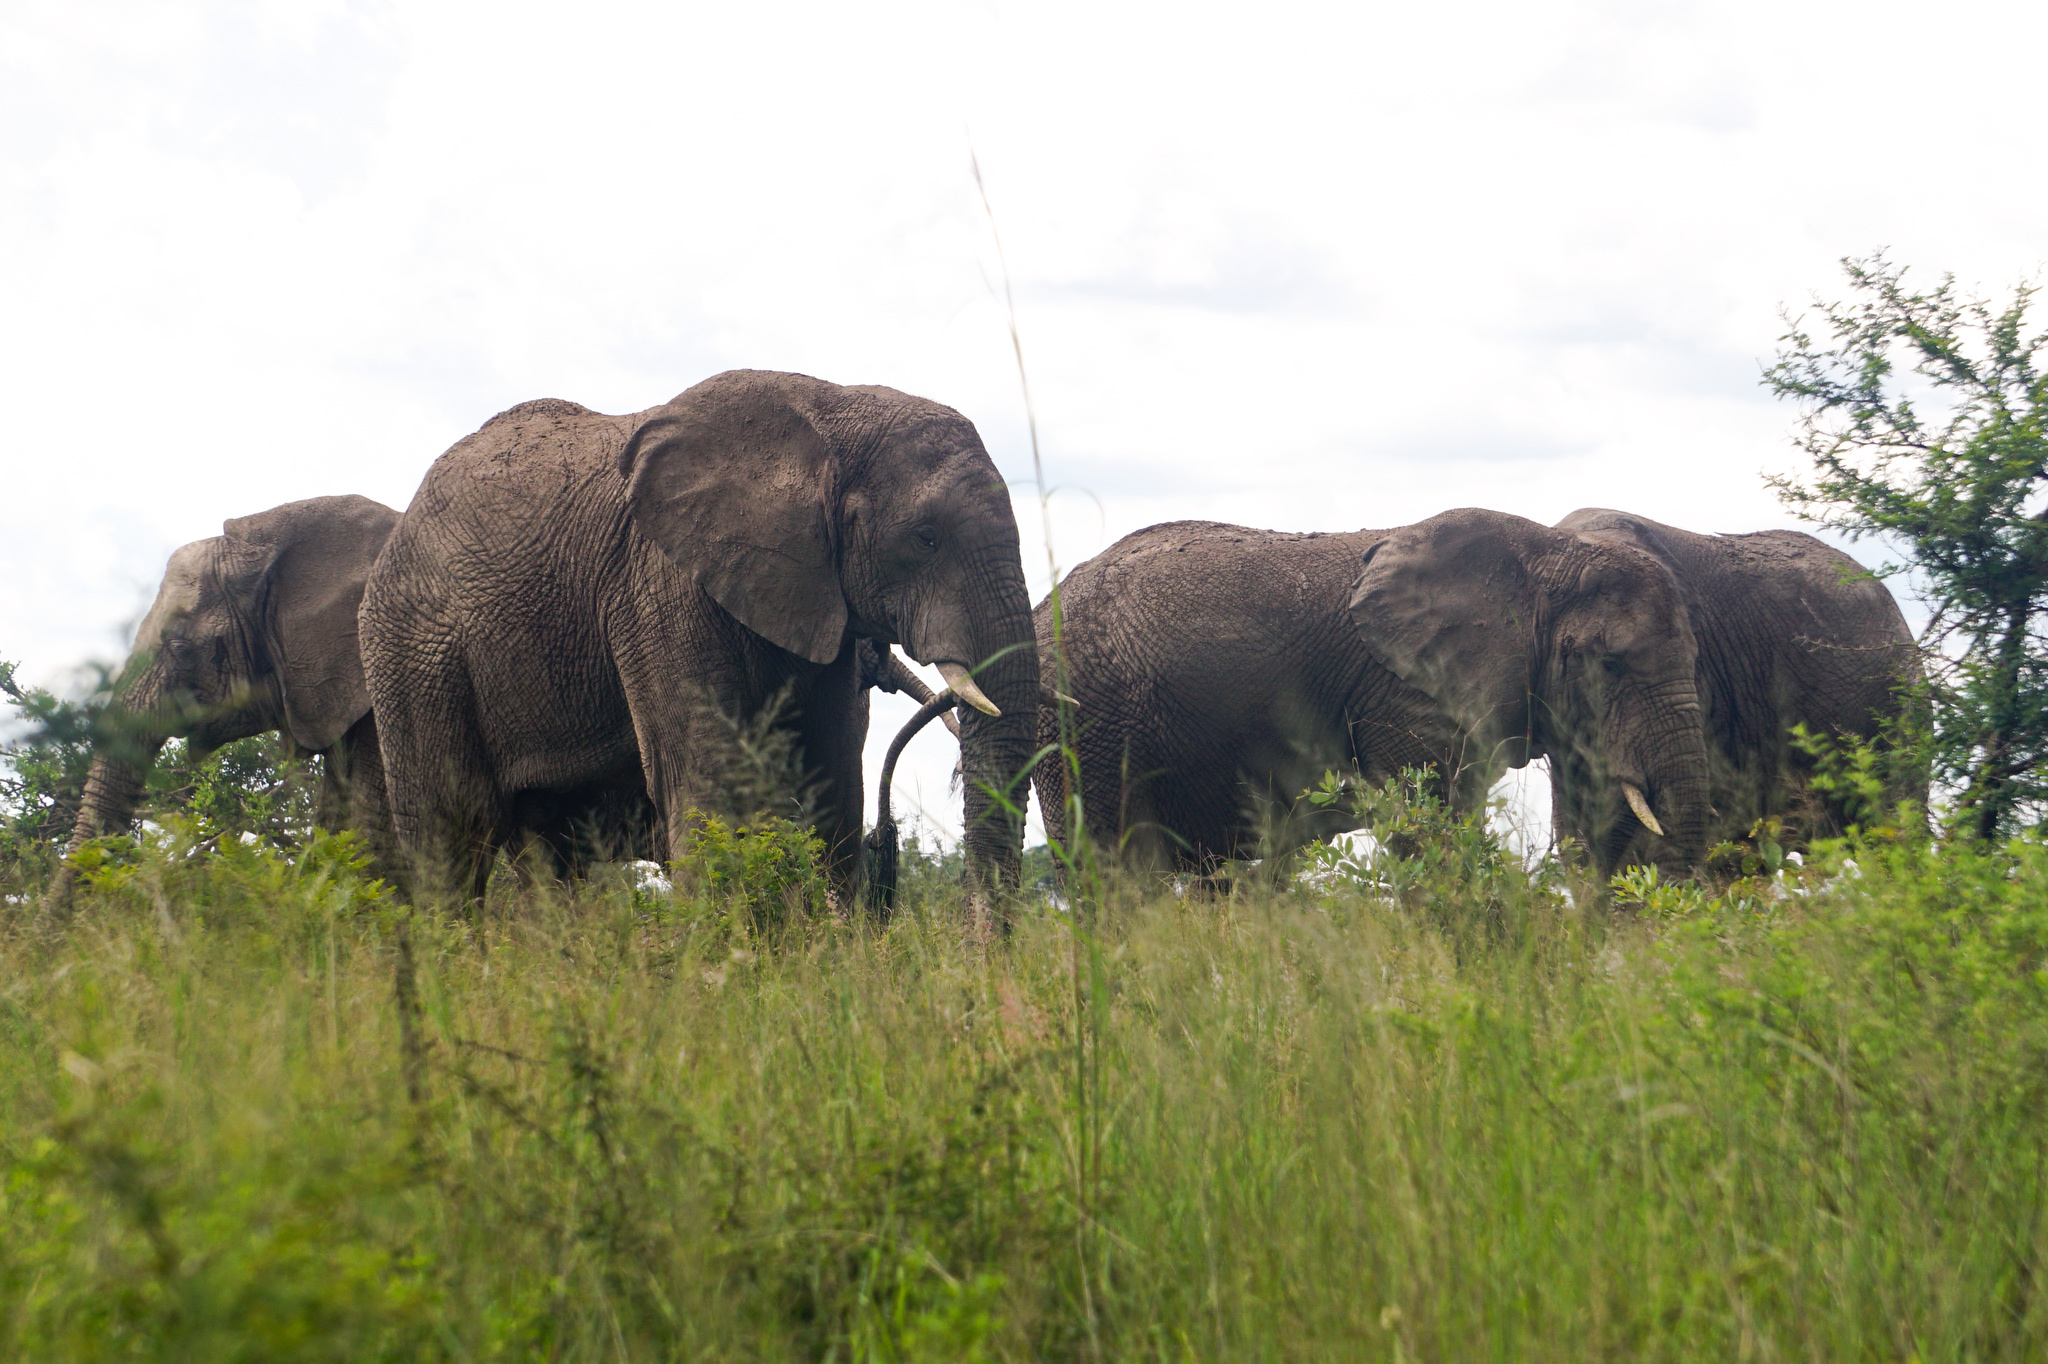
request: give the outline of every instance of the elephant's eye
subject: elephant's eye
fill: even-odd
[[[1609,654],[1602,658],[1602,668],[1610,677],[1619,678],[1626,674],[1626,666],[1624,662],[1619,656]]]
[[[937,550],[939,542],[935,529],[929,526],[918,526],[914,532],[915,540],[920,547],[927,552],[933,552]]]

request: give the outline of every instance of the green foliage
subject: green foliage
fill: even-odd
[[[73,832],[96,745],[133,746],[147,727],[142,721],[117,715],[101,699],[90,703],[68,702],[41,688],[21,688],[14,678],[14,665],[0,661],[0,688],[14,705],[13,737],[0,751],[0,885],[17,885],[30,894],[51,874]],[[232,743],[195,763],[182,740],[165,743],[149,772],[137,819],[160,823],[179,817],[195,818],[203,842],[257,837],[287,848],[312,838],[321,760],[296,759],[290,740],[275,732]],[[97,841],[96,858],[132,858],[132,841],[121,836]]]
[[[1082,935],[1060,909],[1025,910],[999,948],[962,933],[959,890],[923,880],[887,928],[818,910],[812,841],[795,826],[706,825],[672,893],[604,883],[497,889],[482,921],[400,913],[347,838],[207,845],[197,818],[175,819],[87,877],[65,927],[0,937],[0,1357],[374,1360],[1259,1358],[1482,1359],[1888,1358],[2030,1360],[2048,1347],[2048,1303],[2030,1290],[2048,1266],[2048,847],[1948,845],[1882,828],[1790,858],[1760,825],[1721,894],[1632,871],[1605,901],[1548,866],[1528,869],[1412,779],[1383,796],[1322,787],[1370,823],[1374,843],[1309,852],[1295,881],[1168,894],[1155,881],[1106,881]],[[409,1096],[393,984],[400,943],[415,967],[421,1086]],[[790,906],[806,903],[807,927],[732,950],[732,925]]]
[[[1306,873],[1306,883],[1325,895],[1346,894],[1392,905],[1407,913],[1430,916],[1458,936],[1477,930],[1491,933],[1520,932],[1529,913],[1555,911],[1566,902],[1564,865],[1548,861],[1532,873],[1488,827],[1487,811],[1461,815],[1448,807],[1430,771],[1411,769],[1380,788],[1362,785],[1329,772],[1306,796],[1313,807],[1346,810],[1371,837],[1364,843],[1311,843],[1297,855]]]
[[[1790,731],[1793,744],[1813,761],[1814,769],[1807,783],[1813,792],[1833,800],[1848,815],[1852,828],[1876,827],[1891,814],[1887,768],[1898,750],[1886,754],[1872,744],[1847,741],[1838,736],[1816,733],[1802,723],[1795,723]]]
[[[158,820],[183,810],[197,819],[212,837],[257,837],[284,846],[294,846],[313,836],[322,758],[302,759],[296,756],[291,741],[278,731],[234,742],[193,763],[187,745],[176,739],[167,744],[150,776],[143,815]]]
[[[2048,333],[2025,333],[2033,287],[2021,286],[2003,309],[1960,295],[1951,276],[1924,293],[1907,287],[1904,269],[1878,257],[1844,262],[1855,299],[1822,309],[1828,336],[1818,341],[1795,325],[1764,382],[1804,407],[1803,446],[1816,465],[1814,481],[1773,480],[1781,495],[1804,515],[1856,537],[1878,536],[1903,556],[1880,572],[1912,571],[1933,615],[1922,642],[1930,747],[1936,775],[1957,789],[1962,828],[1986,842],[2048,818],[2048,643],[2039,626],[2048,604],[2048,511],[2038,504],[2048,485],[2048,376],[2038,364]]]
[[[957,843],[949,846],[924,839],[919,820],[913,814],[902,824],[899,839],[898,883],[901,903],[907,906],[944,900],[951,888],[960,884],[964,871],[964,854]],[[1049,882],[1055,873],[1049,849],[1042,847],[1025,851],[1023,880],[1027,895],[1035,879]]]
[[[1621,907],[1632,907],[1653,921],[1666,921],[1693,917],[1703,912],[1711,901],[1697,884],[1690,882],[1666,882],[1655,865],[1642,865],[1627,868],[1611,877],[1609,888],[1615,904]],[[1782,855],[1775,842],[1763,845],[1773,855]]]
[[[694,823],[685,840],[683,855],[673,868],[677,883],[732,919],[754,932],[803,922],[825,911],[828,887],[823,869],[825,845],[807,826],[786,818],[772,818],[736,828],[694,809],[689,814]]]
[[[1024,850],[1020,867],[1020,885],[1026,895],[1042,899],[1057,892],[1061,873],[1059,861],[1049,844],[1041,844]]]
[[[22,688],[15,677],[16,665],[0,659],[0,689],[13,705],[12,737],[0,749],[0,868],[27,868],[45,877],[74,826],[91,759],[94,717],[87,708],[64,701],[42,688]]]

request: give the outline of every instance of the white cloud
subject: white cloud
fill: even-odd
[[[1013,480],[1031,475],[988,228],[967,169],[971,136],[1002,224],[1045,444],[1059,559],[1069,565],[1137,526],[1192,515],[1303,529],[1396,524],[1471,502],[1551,520],[1579,505],[1616,505],[1703,530],[1788,524],[1757,472],[1791,466],[1788,418],[1754,383],[1779,331],[1777,305],[1836,290],[1836,257],[1889,245],[1898,258],[2000,287],[2038,268],[2048,189],[2036,171],[2033,63],[2048,23],[2040,11],[2000,5],[1676,4],[771,6],[134,2],[10,6],[0,31],[0,389],[10,414],[0,651],[41,679],[118,650],[169,550],[231,516],[319,492],[359,491],[402,506],[433,456],[505,405],[545,394],[630,411],[734,364],[789,368],[930,394],[968,412]],[[914,778],[944,810],[944,736],[912,746]]]

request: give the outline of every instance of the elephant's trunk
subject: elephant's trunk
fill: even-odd
[[[1710,766],[1697,706],[1678,708],[1677,720],[1656,736],[1648,747],[1648,761],[1643,765],[1652,787],[1642,794],[1662,827],[1661,834],[1691,868],[1704,864],[1711,813]],[[1633,802],[1623,804],[1625,821],[1644,823],[1628,806]]]
[[[960,702],[951,688],[934,696],[921,682],[916,685],[925,694],[918,712],[900,729],[887,750],[877,785],[876,823],[861,845],[867,907],[877,919],[887,919],[895,907],[899,865],[898,833],[893,814],[891,790],[895,766],[905,746],[932,719],[951,712]]]
[[[105,718],[106,730],[100,735],[85,784],[80,809],[62,861],[44,900],[44,913],[58,915],[69,913],[76,872],[72,859],[89,839],[127,832],[144,793],[147,777],[168,738],[163,725],[153,722],[164,705],[163,687],[155,675],[146,675],[124,693]]]
[[[964,789],[963,848],[970,894],[996,894],[1015,889],[1020,882],[1024,808],[1027,800],[1028,767],[1036,735],[1039,694],[1039,672],[1028,598],[1013,549],[1007,563],[996,555],[981,567],[989,611],[978,621],[965,649],[975,664],[973,681],[1000,716],[967,706],[961,712],[962,773]]]

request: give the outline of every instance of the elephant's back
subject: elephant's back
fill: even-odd
[[[1776,596],[1788,614],[1799,614],[1816,638],[1828,638],[1850,647],[1876,647],[1891,643],[1910,643],[1910,633],[1893,593],[1856,559],[1810,535],[1791,530],[1773,530],[1715,537],[1736,570],[1755,585],[1755,592]]]
[[[607,631],[620,599],[637,589],[636,549],[618,457],[639,418],[599,414],[556,399],[509,408],[438,458],[371,573],[360,618],[374,694],[408,692],[459,697],[476,727],[476,754],[507,791],[547,785],[562,772],[606,771],[631,758],[632,738]]]
[[[405,516],[409,524],[447,519],[520,521],[551,514],[557,502],[593,491],[608,493],[623,506],[626,480],[617,467],[618,457],[643,414],[603,415],[566,400],[542,399],[520,404],[490,419],[474,433],[453,444],[430,468]]]
[[[1712,536],[1666,530],[1704,647],[1720,653],[1770,653],[1780,689],[1793,688],[1811,705],[1820,696],[1839,696],[1860,730],[1865,707],[1883,704],[1912,651],[1912,636],[1893,593],[1851,556],[1809,534],[1787,528]],[[1820,723],[1849,723],[1846,714],[1807,717]]]
[[[1296,783],[1294,768],[1340,763],[1347,749],[1346,724],[1363,706],[1380,707],[1398,684],[1371,660],[1344,610],[1364,552],[1383,532],[1286,533],[1202,520],[1157,525],[1127,536],[1069,573],[1060,586],[1062,661],[1054,656],[1050,598],[1035,612],[1044,674],[1077,697],[1091,824],[1104,811],[1122,811],[1124,824],[1151,819],[1187,846],[1225,851],[1240,837],[1245,781]]]
[[[1874,718],[1895,710],[1894,685],[1914,667],[1912,635],[1891,592],[1850,556],[1805,532],[1780,528],[1746,533],[1700,534],[1608,509],[1586,509],[1559,523],[1560,528],[1619,540],[1658,557],[1680,582],[1699,645],[1703,695],[1713,726],[1736,764],[1775,772],[1777,760],[1757,757],[1779,750],[1786,727],[1797,721],[1823,731],[1873,732]]]
[[[1893,594],[1851,556],[1807,533],[1782,528],[1743,533],[1703,534],[1672,527],[1636,515],[1604,509],[1583,509],[1560,521],[1557,528],[1622,541],[1663,560],[1687,590],[1688,607],[1699,630],[1743,632],[1766,628],[1791,629],[1815,644],[1869,651],[1912,641]]]
[[[372,571],[362,619],[375,636],[431,636],[465,648],[484,646],[500,654],[521,634],[541,630],[548,619],[589,618],[602,609],[606,583],[619,581],[628,543],[625,479],[616,462],[639,417],[603,415],[564,400],[544,399],[509,408],[451,447],[431,467]]]
[[[1184,521],[1159,525],[1131,534],[1067,574],[1060,589],[1064,641],[1070,651],[1100,665],[1123,659],[1139,671],[1158,671],[1175,659],[1193,656],[1274,661],[1298,657],[1304,649],[1329,650],[1352,638],[1344,608],[1362,556],[1382,532],[1285,533],[1212,522]],[[1050,643],[1050,601],[1039,606],[1041,649]]]

